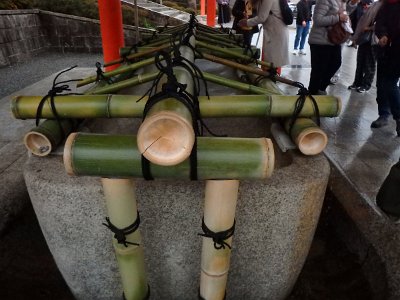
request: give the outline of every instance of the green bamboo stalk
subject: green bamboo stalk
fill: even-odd
[[[138,228],[135,232],[126,235],[126,241],[133,244],[127,244],[127,246],[120,244],[113,237],[113,243],[121,277],[125,299],[130,300],[144,300],[148,292],[148,283],[145,269],[144,254],[141,235]],[[137,218],[137,206],[135,194],[135,185],[133,179],[118,179],[102,178],[101,182],[103,187],[108,215],[111,223],[119,229],[125,228],[133,224]]]
[[[256,94],[265,95],[269,95],[268,90],[260,87],[248,84],[233,80],[229,79],[203,71],[203,75],[206,80],[224,86],[229,87],[240,90]]]
[[[109,177],[131,177],[142,178],[141,159],[141,154],[137,146],[136,137],[128,135],[111,135],[72,133],[66,141],[64,149],[64,164],[68,174],[73,175]],[[254,139],[248,138],[220,138],[198,137],[197,142],[197,171],[199,180],[212,179],[259,179],[269,177],[272,173],[274,162],[274,152],[271,140],[263,138]],[[179,164],[167,167],[150,163],[150,170],[155,179],[190,179],[190,158]]]
[[[152,57],[154,58],[150,58],[131,64],[122,66],[114,70],[102,73],[105,78],[110,78],[114,76],[128,72],[131,72],[139,69],[154,63],[156,58]],[[97,75],[94,75],[87,78],[83,79],[77,83],[77,87],[79,87],[95,82],[97,79]]]
[[[228,34],[211,34],[207,32],[199,32],[198,35],[216,39],[222,41],[233,44],[237,46],[237,41],[241,41],[242,39],[242,35],[234,35],[235,39],[236,40],[231,39]]]
[[[170,43],[166,43],[166,44],[156,47],[144,47],[138,48],[138,53],[133,53],[127,56],[126,57],[125,59],[129,61],[140,58],[145,57],[161,50],[163,50],[168,48],[172,45]],[[104,67],[124,62],[124,58],[121,58],[116,60],[108,62],[109,63],[104,64]]]
[[[276,95],[230,95],[228,96],[211,96],[209,100],[207,96],[200,96],[199,100],[202,117],[288,117],[292,115],[298,96]],[[144,97],[141,101],[137,102],[142,96],[128,95],[73,95],[69,96],[55,96],[53,100],[60,118],[74,118],[78,119],[91,118],[119,118],[142,117],[144,106],[148,98]],[[15,118],[20,119],[32,119],[36,118],[36,110],[43,96],[17,96],[11,100],[11,110]],[[341,103],[340,98],[326,95],[314,96],[319,108],[320,115],[324,117],[336,117],[340,113],[341,107]],[[314,106],[312,105],[311,101],[308,97],[298,117],[311,117],[315,116]],[[49,99],[43,107],[41,114],[42,118],[51,119],[55,118],[51,109]]]
[[[170,38],[169,37],[165,37],[156,40],[152,42],[147,43],[146,42],[145,47],[158,47],[162,45],[170,42]],[[131,47],[124,47],[120,48],[120,56],[130,55],[129,54],[131,50]],[[140,49],[140,47],[137,48]]]
[[[46,156],[53,150],[63,141],[65,137],[69,135],[77,124],[77,120],[64,119],[59,122],[56,120],[46,120],[36,127],[30,130],[24,137],[24,143],[26,148],[33,154],[39,156]]]
[[[158,72],[151,72],[153,73],[148,73],[140,75],[138,75],[133,78],[121,81],[116,83],[110,84],[100,88],[94,90],[90,92],[90,94],[95,95],[104,94],[108,94],[117,92],[125,88],[135,86],[141,83],[143,83],[148,82],[153,80],[158,76]]]
[[[285,119],[284,126],[285,130],[289,133],[291,138],[297,146],[302,153],[306,155],[315,155],[321,153],[325,148],[327,144],[328,140],[326,133],[315,124],[311,119],[307,118],[299,118],[294,122],[291,132],[290,127],[291,119]]]
[[[227,49],[215,46],[199,41],[196,44],[196,46],[205,48],[211,50],[231,55],[236,56],[236,58],[241,59],[248,61],[252,60],[252,58],[248,55],[242,54],[238,54],[232,51],[230,50],[232,49]],[[258,60],[255,60],[255,63],[266,67],[271,68],[271,63],[260,60],[256,59]],[[242,47],[242,51],[243,53],[243,49]]]
[[[208,36],[198,34],[197,36],[196,34],[196,40],[198,41],[202,41],[206,43],[211,43],[216,46],[221,47],[234,48],[238,47],[239,46],[235,43],[228,42],[214,38],[206,37]]]

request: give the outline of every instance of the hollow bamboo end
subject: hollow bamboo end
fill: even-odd
[[[336,116],[340,115],[340,114],[342,110],[342,101],[341,97],[337,97],[337,109]]]
[[[64,148],[63,158],[64,164],[65,169],[68,175],[75,175],[72,159],[72,150],[75,139],[78,134],[79,133],[73,132],[75,133],[71,133],[66,140]]]
[[[166,166],[171,166],[180,163],[189,157],[194,143],[195,135],[192,126],[187,120],[175,113],[165,111],[158,113],[146,118],[139,129],[137,137],[138,150],[150,161],[155,164]]]
[[[14,117],[14,118],[19,119],[20,119],[20,116],[18,112],[18,102],[21,97],[22,96],[15,96],[17,97],[13,97],[10,104],[11,111]]]
[[[322,152],[325,148],[327,144],[328,140],[326,133],[319,128],[312,127],[314,128],[308,128],[304,130],[300,133],[295,141],[299,149],[303,154],[308,155],[316,155]]]
[[[274,169],[275,161],[275,156],[273,143],[271,139],[266,138],[264,139],[266,146],[266,150],[264,154],[265,156],[264,161],[266,161],[265,166],[264,173],[266,178],[267,178],[271,177]]]
[[[44,157],[42,156],[47,156],[53,149],[51,142],[47,136],[41,133],[34,131],[29,131],[24,137],[24,144],[27,149],[34,155]]]

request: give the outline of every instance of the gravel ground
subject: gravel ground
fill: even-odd
[[[12,66],[0,68],[0,99],[36,82],[57,72],[75,65],[79,67],[91,67],[95,68],[95,63],[98,61],[102,62],[102,54],[74,53],[68,53],[46,52],[34,57],[30,61]]]

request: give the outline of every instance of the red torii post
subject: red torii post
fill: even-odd
[[[215,26],[216,8],[216,0],[207,0],[207,25],[211,27],[213,27]]]
[[[100,21],[100,26],[102,41],[103,52],[104,62],[105,63],[118,59],[120,57],[119,52],[120,48],[125,45],[124,41],[124,37],[122,17],[122,11],[121,4],[120,0],[98,0],[99,13]],[[106,71],[111,71],[119,66],[119,64],[106,67]]]

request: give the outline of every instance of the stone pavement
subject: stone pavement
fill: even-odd
[[[327,132],[329,139],[328,146],[324,153],[330,161],[332,172],[329,187],[345,211],[352,219],[356,228],[360,231],[367,243],[372,245],[385,266],[389,283],[389,293],[392,299],[400,299],[400,262],[399,255],[400,243],[399,226],[382,213],[375,205],[375,196],[390,168],[400,158],[400,138],[396,138],[394,121],[387,127],[377,129],[371,129],[370,124],[377,116],[376,91],[374,86],[368,93],[362,94],[347,90],[347,86],[351,84],[354,76],[356,56],[356,50],[345,46],[343,50],[343,63],[339,83],[328,88],[328,93],[340,96],[343,102],[341,115],[337,118],[322,120],[322,128]],[[28,200],[22,176],[19,171],[26,157],[25,151],[21,143],[21,136],[33,125],[34,121],[23,122],[14,120],[10,117],[9,106],[9,96],[0,100],[0,153],[2,158],[0,162],[1,185],[0,198],[1,208],[5,207],[6,216],[1,214],[0,218],[6,218],[18,212]],[[305,56],[291,56],[291,65],[283,68],[282,75],[302,82],[307,86],[310,69],[309,53]],[[346,226],[341,226],[341,221],[338,217],[337,221],[339,233],[350,247],[353,242]],[[366,251],[354,245],[354,251],[361,255]],[[288,93],[293,94],[297,91],[289,87],[281,87]],[[294,33],[292,28],[290,45],[293,45]],[[365,267],[373,269],[374,265],[368,266],[368,261]],[[34,94],[35,90],[29,89],[30,94]],[[21,89],[25,84],[21,82]]]

